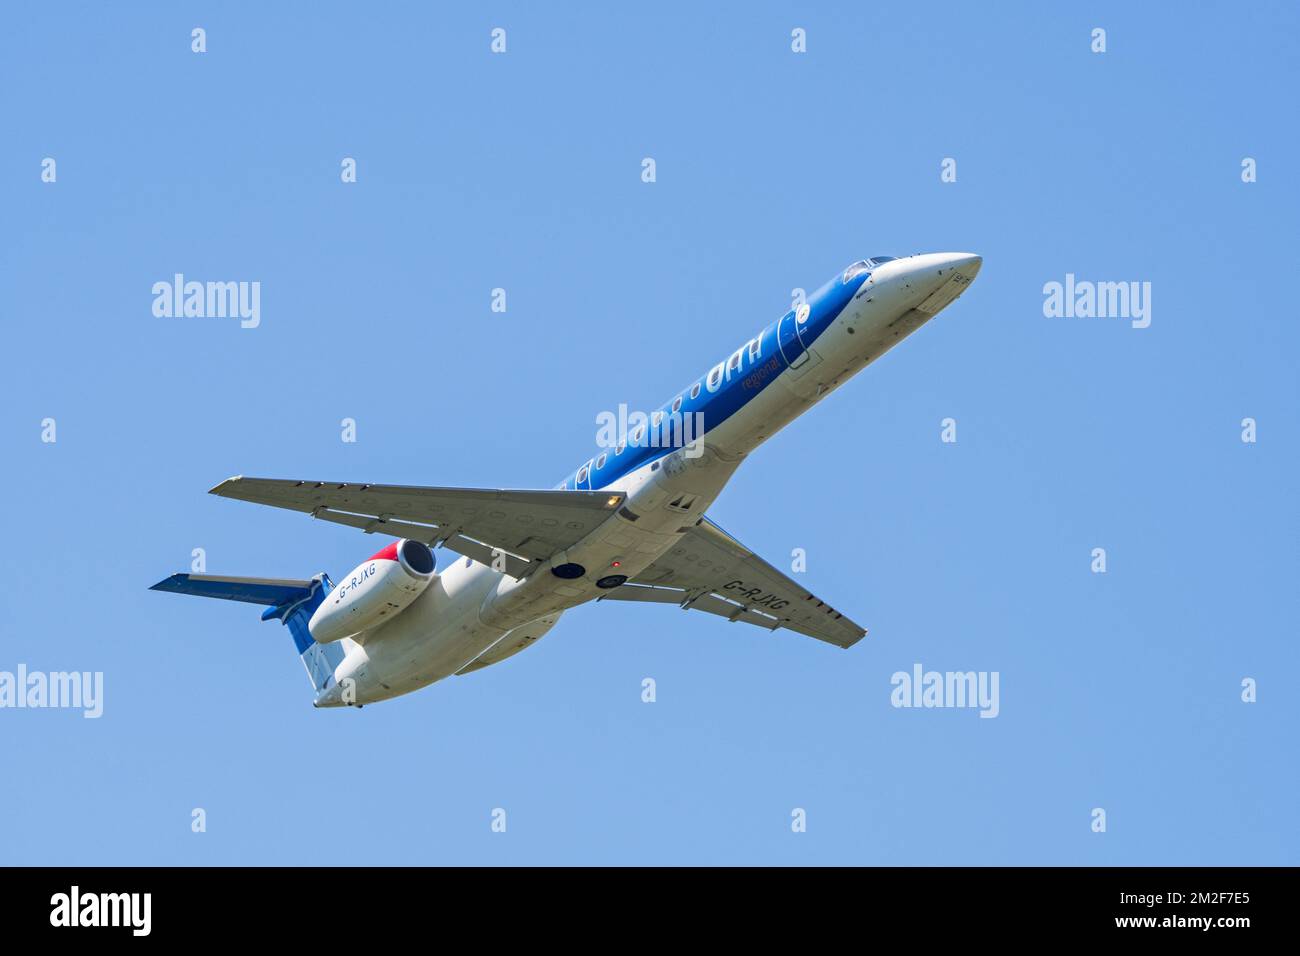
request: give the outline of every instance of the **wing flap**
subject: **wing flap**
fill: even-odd
[[[637,584],[625,584],[606,592],[599,600],[633,601],[674,604],[681,605],[689,597],[689,593],[680,589],[662,587],[655,587]]]
[[[421,541],[431,546],[438,544],[480,563],[489,565],[496,561],[504,562],[504,571],[513,577],[519,578],[525,575],[532,563],[526,559],[459,534],[444,538],[445,532],[437,527],[392,519],[383,519],[334,511],[327,509],[319,509],[312,513],[312,517],[360,529],[367,533],[378,533]]]
[[[699,610],[727,618],[729,621],[753,624],[769,630],[774,630],[781,626],[781,621],[777,617],[747,608],[743,605],[725,599],[715,594],[710,593],[702,595],[686,605],[688,609]]]
[[[675,604],[685,609],[702,611],[723,617],[732,622],[748,623],[769,630],[774,630],[783,625],[779,618],[753,610],[713,593],[698,594],[694,596],[690,592],[677,588],[663,587],[634,584],[624,584],[603,595],[601,600],[631,601],[641,602]]]

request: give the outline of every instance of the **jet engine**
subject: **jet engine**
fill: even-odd
[[[435,560],[428,546],[415,540],[403,539],[388,546],[357,567],[330,592],[311,617],[308,627],[316,642],[325,644],[358,634],[390,619],[408,606],[425,590],[435,577]]]

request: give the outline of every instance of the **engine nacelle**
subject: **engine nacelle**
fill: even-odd
[[[330,643],[359,633],[390,619],[413,602],[435,578],[435,561],[429,548],[421,542],[403,539],[385,548],[357,567],[330,592],[311,617],[308,626],[312,636],[318,643]]]

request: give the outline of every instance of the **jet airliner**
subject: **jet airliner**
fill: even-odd
[[[965,253],[932,253],[906,257],[874,256],[849,266],[706,372],[624,436],[604,447],[551,490],[499,490],[233,477],[210,489],[215,495],[283,508],[396,539],[337,582],[324,573],[299,580],[180,573],[167,578],[152,589],[264,605],[263,620],[279,620],[288,628],[312,682],[316,707],[360,706],[405,694],[452,675],[463,675],[503,661],[538,642],[569,608],[591,600],[663,603],[770,630],[785,629],[846,649],[866,635],[865,629],[748,549],[704,514],[749,452],[956,300],[979,272],[982,257]],[[440,571],[434,552],[456,555]]]

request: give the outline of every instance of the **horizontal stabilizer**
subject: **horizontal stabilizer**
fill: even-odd
[[[342,661],[345,653],[344,641],[322,645],[315,641],[310,630],[310,619],[334,585],[323,572],[310,580],[280,579],[177,573],[151,586],[151,590],[220,599],[265,606],[262,621],[279,620],[288,628],[318,696],[332,685],[335,670]]]
[[[228,600],[267,606],[283,606],[310,596],[312,588],[312,580],[277,579],[181,573],[177,573],[152,586],[151,590],[161,591]]]

